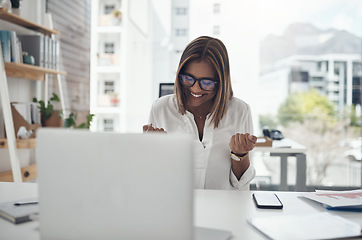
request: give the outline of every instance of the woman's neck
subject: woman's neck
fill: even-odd
[[[205,118],[211,111],[212,107],[212,103],[209,102],[196,106],[187,105],[187,110],[191,112],[194,116],[196,116],[201,119],[201,118]]]

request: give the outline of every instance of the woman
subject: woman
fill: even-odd
[[[194,141],[195,161],[195,188],[218,189],[237,189],[242,190],[249,189],[249,184],[255,175],[255,170],[250,164],[248,152],[255,147],[256,137],[250,134],[253,130],[250,106],[243,101],[234,97],[231,85],[228,56],[226,48],[220,40],[210,37],[202,36],[190,42],[182,54],[177,73],[177,77],[175,83],[174,94],[165,96],[158,99],[153,104],[150,116],[150,123],[143,126],[143,132],[153,132],[188,133]]]

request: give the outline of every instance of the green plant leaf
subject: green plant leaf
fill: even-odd
[[[76,127],[76,120],[77,116],[73,113],[71,113],[64,121],[64,127],[67,128]]]
[[[58,96],[54,93],[53,92],[52,98],[51,96],[50,101],[59,102],[60,102],[60,100]]]

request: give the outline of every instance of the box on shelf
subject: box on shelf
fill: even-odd
[[[11,107],[11,108],[14,125],[15,135],[17,135],[17,131],[18,133],[20,127],[23,126],[27,129],[27,131],[33,130],[33,132],[30,136],[30,138],[34,138],[36,136],[36,132],[37,128],[41,127],[41,124],[32,124],[27,121],[16,109],[12,104]],[[5,137],[6,135],[6,130],[5,132]]]
[[[267,137],[259,137],[257,138],[256,147],[272,147],[272,144],[273,140],[271,138]]]
[[[61,117],[60,119],[60,111],[58,110],[54,110],[52,114],[49,119],[44,119],[43,115],[41,118],[42,126],[45,127],[63,127],[63,121]]]

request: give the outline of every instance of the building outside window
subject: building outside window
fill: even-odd
[[[215,14],[219,14],[220,12],[220,3],[214,3],[213,8],[213,13]]]
[[[216,25],[214,26],[213,27],[213,35],[216,36],[220,35],[220,26]]]
[[[187,13],[187,8],[185,7],[177,7],[175,10],[176,15],[186,15]]]
[[[114,54],[115,52],[115,44],[112,42],[108,42],[104,43],[104,53],[109,54]]]
[[[124,82],[121,80],[124,73],[121,63],[121,58],[125,56],[123,50],[124,44],[123,44],[126,32],[123,28],[122,23],[128,19],[123,17],[126,11],[122,6],[122,0],[96,0],[92,1],[91,7],[92,9],[92,29],[91,46],[93,46],[91,50],[91,112],[95,114],[94,124],[90,127],[92,131],[123,131],[125,127],[123,115],[125,111],[125,106],[126,101],[121,102],[120,90],[124,88]]]
[[[104,14],[108,14],[112,13],[115,8],[115,5],[113,4],[105,4],[104,7]]]
[[[112,119],[104,119],[103,122],[103,130],[107,132],[111,132],[114,131],[114,120]]]
[[[114,93],[115,91],[114,81],[110,80],[106,80],[105,82],[104,80],[104,92],[105,94]]]
[[[180,36],[179,37],[183,36],[187,36],[187,29],[176,29],[176,36]]]

